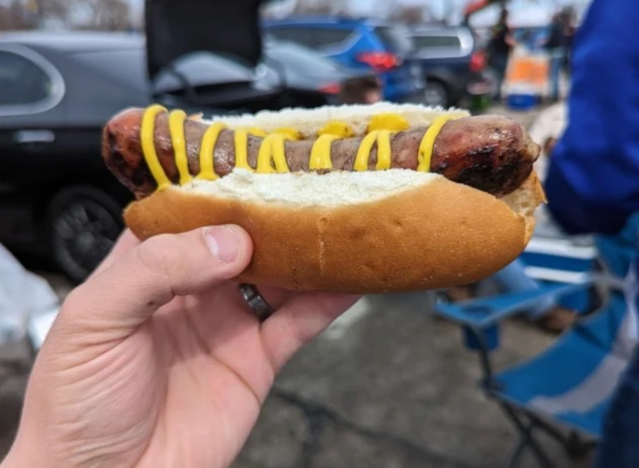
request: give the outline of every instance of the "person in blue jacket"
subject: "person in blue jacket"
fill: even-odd
[[[568,102],[569,122],[552,155],[545,184],[551,214],[567,233],[616,235],[622,231],[634,213],[639,212],[639,38],[636,24],[639,19],[639,2],[635,0],[593,0],[585,19],[576,36],[572,66],[572,88]],[[635,344],[632,358],[619,384],[603,425],[604,431],[598,452],[596,464],[597,468],[639,468],[639,349]],[[639,256],[630,268],[628,276],[627,298],[629,310],[636,312],[639,295]],[[629,330],[636,343],[639,339],[637,329]]]

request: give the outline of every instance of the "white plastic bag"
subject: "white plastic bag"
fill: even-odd
[[[43,278],[25,269],[4,246],[0,245],[0,344],[20,340],[26,337],[30,339],[35,349],[39,349],[59,309],[60,302],[58,297],[48,282]]]

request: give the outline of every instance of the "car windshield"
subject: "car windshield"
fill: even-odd
[[[312,74],[320,76],[330,74],[335,74],[344,71],[341,67],[330,59],[324,57],[312,50],[289,42],[279,41],[270,41],[265,47],[267,59],[283,64],[301,74]]]
[[[400,28],[389,26],[376,26],[374,29],[375,33],[379,36],[383,43],[393,51],[402,54],[408,54],[412,48],[412,42],[407,33]]]
[[[143,89],[147,86],[147,80],[145,56],[145,50],[142,48],[133,48],[125,50],[118,50],[95,52],[81,52],[74,55],[85,64],[93,68],[106,76],[117,81],[127,83],[128,86],[134,86]]]

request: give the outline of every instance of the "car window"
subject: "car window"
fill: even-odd
[[[274,28],[269,28],[268,32],[277,39],[294,42],[312,48],[318,47],[325,48],[337,46],[344,41],[351,35],[352,31],[348,29],[339,29],[305,26],[295,26],[297,27]]]
[[[373,29],[384,45],[392,51],[402,54],[408,53],[412,47],[412,41],[408,35],[403,29],[389,26],[378,26]]]
[[[338,73],[341,71],[340,67],[333,61],[324,57],[313,50],[292,43],[280,42],[268,44],[266,48],[266,55],[269,60],[273,60],[294,70],[298,73],[305,75],[314,73],[321,76]]]
[[[298,43],[310,47],[315,47],[315,42],[314,35],[306,28],[302,29],[285,27],[287,28],[269,28],[268,31],[272,36],[278,39]]]
[[[337,46],[344,41],[351,35],[352,31],[347,29],[318,29],[313,30],[314,40],[314,46],[319,47],[333,47]]]
[[[103,75],[124,83],[128,86],[140,88],[145,88],[147,84],[146,59],[145,50],[141,48],[140,49],[132,48],[133,49],[92,52],[74,53],[74,57],[79,60],[85,65],[89,66],[96,70]]]
[[[430,36],[417,36],[413,38],[416,48],[420,49],[433,48],[440,48],[442,47],[458,49],[461,48],[461,41],[458,36],[446,35],[434,35]]]
[[[35,105],[47,99],[52,95],[53,85],[51,77],[37,65],[29,59],[14,53],[0,50],[0,106]]]

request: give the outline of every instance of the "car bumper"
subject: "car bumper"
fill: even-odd
[[[421,73],[410,72],[408,68],[402,68],[401,71],[383,74],[381,77],[383,89],[384,99],[392,101],[403,101],[411,98],[419,94],[424,89],[425,83]]]

